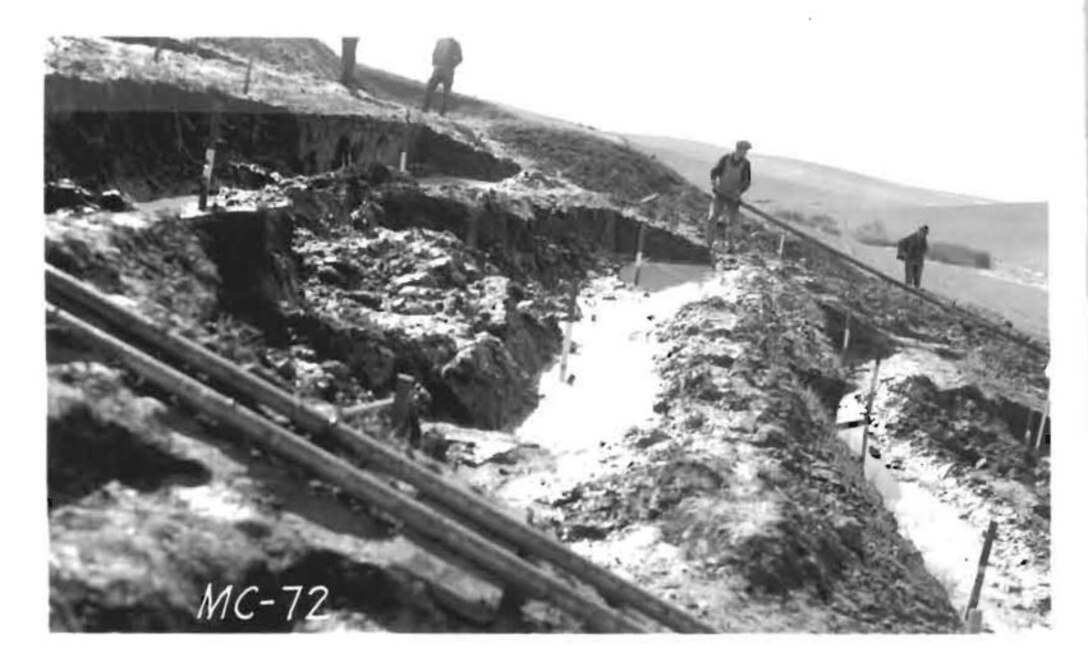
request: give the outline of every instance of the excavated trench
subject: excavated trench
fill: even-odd
[[[863,425],[840,429],[839,438],[855,460],[862,459],[863,473],[897,521],[899,531],[919,549],[928,571],[942,583],[955,607],[962,610],[969,600],[986,523],[999,516],[1004,524],[991,563],[1000,565],[990,570],[980,606],[986,631],[1002,632],[1041,625],[1049,608],[1048,578],[1047,551],[1039,552],[1034,515],[1049,519],[1049,500],[1027,495],[1025,487],[1035,487],[1038,460],[1020,444],[1026,433],[1036,434],[1040,422],[1029,406],[1000,395],[986,395],[975,384],[961,384],[951,362],[963,356],[938,346],[911,347],[911,339],[891,337],[863,319],[851,318],[850,350],[844,358],[853,375],[837,406],[836,422],[843,424],[862,422],[875,360],[884,362],[867,443],[863,452]],[[844,314],[825,304],[826,332],[833,345],[842,347]],[[1044,446],[1049,449],[1049,424],[1046,420]],[[983,465],[994,475],[988,479],[978,472]],[[993,485],[976,492],[974,486]]]
[[[198,193],[198,182],[211,132],[213,104],[220,114],[216,180],[229,185],[247,185],[246,174],[221,165],[236,162],[254,163],[285,175],[309,175],[334,170],[347,163],[397,165],[401,150],[407,145],[409,168],[418,175],[448,175],[495,182],[518,173],[521,168],[512,161],[495,157],[471,134],[448,135],[423,124],[413,124],[410,131],[402,121],[364,116],[300,114],[256,101],[227,96],[212,90],[187,90],[171,85],[123,80],[101,83],[49,74],[45,81],[45,179],[69,178],[88,188],[118,188],[139,201]]]
[[[99,227],[88,235],[64,240],[51,232],[46,259],[122,298],[142,299],[185,324],[182,332],[237,360],[260,355],[264,348],[307,345],[320,361],[344,364],[348,376],[375,393],[388,392],[396,372],[413,373],[430,393],[429,416],[487,429],[510,425],[535,404],[536,379],[558,352],[561,334],[554,316],[519,309],[518,300],[543,281],[557,288],[595,265],[595,232],[629,223],[621,217],[592,210],[570,212],[564,222],[575,223],[586,213],[585,237],[524,236],[519,243],[501,241],[507,229],[525,233],[550,221],[543,207],[530,219],[496,210],[478,238],[480,249],[468,252],[453,234],[473,210],[438,206],[424,214],[394,193],[381,218],[385,227],[355,227],[339,187],[316,189],[289,207],[256,211],[219,211],[193,219],[164,218],[136,227]],[[61,630],[276,631],[298,628],[280,618],[260,614],[251,621],[196,622],[192,611],[203,587],[196,579],[275,588],[285,583],[324,584],[339,590],[327,606],[341,628],[422,631],[534,630],[553,626],[518,621],[494,621],[493,607],[471,604],[436,585],[424,590],[414,572],[321,549],[307,549],[281,557],[272,522],[221,524],[174,502],[183,494],[216,494],[224,488],[220,473],[178,451],[151,420],[157,415],[114,400],[80,404],[54,413],[49,426],[49,489],[53,548],[59,559],[51,577],[53,628]],[[510,282],[498,292],[505,312],[478,327],[492,336],[495,352],[485,362],[504,363],[520,377],[495,382],[465,362],[461,372],[440,370],[456,354],[455,342],[438,330],[421,338],[358,320],[336,319],[314,313],[320,296],[364,293],[376,277],[383,282],[396,277],[395,260],[406,253],[395,241],[445,246],[452,263],[439,258],[445,278],[474,260],[475,270]],[[87,583],[81,563],[67,562],[73,550],[92,550],[94,555],[122,554],[134,567],[164,578],[161,585],[146,587],[111,577],[102,591]],[[51,371],[91,371],[101,358],[86,353],[63,332],[50,332]],[[325,237],[330,245],[376,246],[357,249],[356,261],[330,262],[302,249],[316,237]],[[220,325],[223,314],[246,322],[260,332],[257,336],[205,337],[200,330]],[[169,401],[169,396],[135,383],[143,402]],[[414,227],[413,219],[429,218],[441,232]],[[76,379],[77,390],[95,393],[100,387]],[[138,530],[134,539],[121,540],[110,531]],[[254,465],[243,450],[234,462]],[[699,251],[680,245],[682,258]],[[389,291],[374,296],[383,304],[391,297]],[[507,227],[492,233],[488,223]]]

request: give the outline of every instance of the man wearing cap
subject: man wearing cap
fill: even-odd
[[[710,172],[713,196],[706,229],[708,247],[712,249],[716,238],[717,225],[723,211],[726,215],[725,234],[728,252],[734,251],[733,229],[737,222],[742,194],[749,188],[751,181],[751,172],[750,163],[746,157],[747,153],[751,148],[751,144],[744,139],[736,143],[735,151],[722,157]]]
[[[897,245],[897,259],[904,261],[905,267],[905,281],[908,286],[920,288],[920,281],[925,257],[928,247],[927,241],[928,225],[923,225],[919,230],[900,240]]]
[[[462,62],[462,52],[459,42],[455,39],[449,37],[438,40],[432,55],[433,73],[427,84],[425,96],[422,108],[423,112],[427,112],[430,106],[432,95],[440,82],[443,86],[443,94],[440,109],[440,115],[445,115],[448,99],[453,82],[455,68]]]

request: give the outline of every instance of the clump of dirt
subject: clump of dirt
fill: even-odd
[[[115,215],[105,213],[63,217],[49,216],[46,220],[46,262],[89,283],[108,294],[123,295],[139,303],[146,313],[181,330],[214,318],[217,312],[217,291],[220,283],[216,266],[209,258],[191,224],[172,214],[140,216],[132,223],[118,223]]]
[[[47,435],[47,488],[50,509],[79,499],[113,480],[138,490],[154,490],[167,483],[189,485],[203,484],[211,478],[204,465],[173,455],[168,434],[154,419],[154,413],[162,409],[161,403],[150,398],[137,398],[119,383],[119,374],[98,364],[70,363],[50,367],[49,407]]]
[[[977,386],[969,385],[943,390],[925,375],[913,375],[889,387],[894,415],[888,420],[887,431],[898,438],[906,439],[962,467],[972,467],[998,478],[1007,478],[1021,483],[1037,493],[1044,504],[1049,504],[1050,462],[1037,456],[1024,441],[1014,436],[998,402],[986,396]]]
[[[703,618],[725,630],[768,630],[949,632],[958,628],[958,618],[941,584],[926,572],[921,556],[901,535],[878,495],[857,475],[856,463],[845,455],[829,417],[847,384],[823,328],[824,314],[798,284],[748,272],[733,300],[717,296],[686,306],[659,331],[670,347],[659,365],[665,382],[661,423],[626,440],[638,451],[624,470],[578,486],[551,504],[560,513],[553,524],[567,540],[589,545],[617,545],[634,531],[652,525],[682,556],[685,572],[666,586],[647,568],[643,577],[638,561],[628,560],[628,569],[649,586],[678,594],[675,599],[697,606]],[[719,587],[715,596],[707,596],[701,587]]]
[[[502,589],[434,554],[430,547],[401,535],[395,523],[289,463],[256,451],[229,429],[205,424],[190,413],[124,387],[122,373],[97,364],[70,363],[50,369],[50,627],[52,631],[232,632],[319,631],[333,629],[433,632],[578,630],[578,624],[537,604],[516,614],[501,610]],[[286,591],[290,585],[303,587],[297,597]]]
[[[277,179],[255,195],[291,200],[291,206],[265,209],[224,208],[194,222],[166,216],[120,227],[107,216],[51,216],[47,260],[111,293],[128,295],[144,313],[304,394],[348,405],[391,390],[397,372],[412,373],[428,392],[432,415],[488,428],[500,428],[527,412],[535,403],[535,377],[560,347],[558,317],[566,308],[553,284],[536,277],[553,269],[579,272],[598,262],[585,247],[568,247],[530,270],[520,269],[499,250],[472,250],[451,233],[417,229],[389,230],[376,225],[387,217],[375,193],[383,186],[402,186],[395,179],[378,186],[371,181],[382,178],[371,169],[310,178]],[[253,197],[227,193],[217,197],[250,204]],[[554,243],[545,237],[536,242],[546,248]]]

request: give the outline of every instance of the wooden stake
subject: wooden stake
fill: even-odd
[[[589,624],[593,630],[603,632],[646,632],[645,626],[625,614],[590,599],[566,582],[530,563],[465,524],[451,519],[440,510],[412,498],[346,461],[272,422],[187,375],[183,374],[78,318],[48,304],[46,313],[51,319],[62,323],[93,347],[111,356],[152,384],[173,394],[190,407],[241,432],[249,441],[263,450],[281,456],[359,499],[392,516],[415,534],[428,537],[455,554],[462,556],[492,575],[523,590],[530,596],[550,602]],[[441,479],[430,475],[432,483]],[[695,631],[709,630],[705,625]]]
[[[862,437],[861,458],[861,464],[864,477],[864,469],[867,452],[867,441],[871,417],[872,407],[876,392],[880,363],[880,359],[876,359],[873,371],[869,393],[867,399]]]
[[[417,489],[421,501],[455,514],[463,522],[512,548],[531,550],[534,557],[552,564],[593,587],[607,600],[625,604],[679,632],[715,632],[684,610],[588,561],[563,544],[495,507],[492,502],[409,459],[389,444],[363,432],[338,423],[331,424],[327,412],[316,408],[294,395],[274,387],[268,382],[197,344],[108,299],[101,293],[48,264],[45,269],[48,302],[72,302],[116,328],[123,330],[172,362],[182,362],[262,405],[287,417],[302,430],[312,434],[325,435],[339,447],[375,469],[393,476]],[[469,548],[467,558],[474,557]]]
[[[345,420],[367,414],[373,414],[385,409],[393,406],[395,398],[386,398],[381,400],[360,404],[345,408],[340,411],[339,418]]]
[[[846,357],[849,346],[851,330],[850,323],[851,325],[851,311],[847,309],[845,316],[844,329],[844,333],[842,345],[842,355],[844,362]]]
[[[564,326],[564,334],[560,365],[560,381],[565,383],[567,379],[568,358],[570,351],[572,340],[572,333],[573,319],[577,304],[576,300],[577,296],[578,288],[576,283],[572,283],[570,296],[568,303],[567,317]]]
[[[992,547],[997,531],[997,522],[991,519],[985,538],[979,561],[975,580],[965,615],[969,617],[971,612],[977,608],[979,601],[984,579],[985,572]]]
[[[639,228],[638,241],[635,264],[634,279],[634,285],[638,286],[640,278],[640,274],[642,263],[646,229],[646,224],[640,221]]]
[[[1034,443],[1032,447],[1035,452],[1038,452],[1042,450],[1041,446],[1044,433],[1049,415],[1049,401],[1048,399],[1040,420]]]
[[[982,612],[977,609],[972,609],[968,611],[967,618],[967,632],[971,634],[976,634],[981,632]]]
[[[397,374],[396,386],[393,404],[392,414],[395,433],[399,436],[405,436],[410,411],[412,394],[415,383],[414,378],[409,375],[403,374]]]
[[[219,122],[220,118],[218,105],[214,105],[212,110],[210,119],[211,123],[208,147],[205,154],[205,163],[201,179],[201,185],[198,205],[199,209],[203,211],[207,208],[207,199],[210,192],[214,165],[216,147],[219,135]]]
[[[243,94],[248,96],[251,79],[251,75],[253,66],[253,59],[250,59],[248,63],[245,77]]]
[[[405,109],[405,127],[403,144],[400,156],[400,172],[407,172],[407,159],[409,142],[411,134],[411,113],[410,109]]]
[[[780,241],[778,249],[778,255],[780,259],[783,257],[784,253],[785,238],[785,234],[783,232],[780,236]]]

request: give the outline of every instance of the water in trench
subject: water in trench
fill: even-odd
[[[559,496],[563,491],[609,470],[619,460],[605,444],[622,438],[628,429],[656,417],[653,408],[660,386],[653,361],[661,346],[652,332],[659,321],[675,313],[685,304],[728,289],[724,276],[716,276],[709,266],[648,263],[641,268],[638,291],[623,287],[617,278],[594,280],[578,298],[584,317],[572,325],[573,352],[568,358],[566,373],[570,381],[560,380],[561,366],[558,362],[542,375],[540,383],[541,403],[515,432],[523,442],[538,444],[553,456],[557,466],[545,477],[533,475],[509,482],[502,490],[503,497],[513,504],[528,505],[532,500]],[[629,266],[619,274],[626,283],[631,279],[633,268]]]
[[[896,517],[901,535],[910,540],[922,555],[927,570],[945,586],[954,607],[963,612],[968,604],[975,579],[985,532],[985,524],[993,510],[985,504],[975,512],[941,498],[942,487],[948,487],[947,464],[918,456],[911,456],[904,469],[895,473],[885,465],[886,459],[876,458],[866,451],[864,459],[864,476],[879,491],[886,508]],[[1025,586],[1042,585],[1050,580],[1033,567],[1009,566],[1001,549],[1003,532],[999,530],[998,540],[991,555],[978,605],[983,614],[984,629],[998,633],[1017,631],[1037,624],[1034,620],[1025,621],[1024,615],[1016,612],[1005,592],[996,588],[1010,585]],[[842,397],[837,416],[839,424],[864,420],[864,403],[869,387],[870,374],[866,371],[857,381],[863,387]],[[862,451],[863,426],[840,430],[839,439],[850,448],[853,457],[859,457]],[[876,440],[871,430],[867,445],[872,446]],[[887,360],[893,364],[898,356]]]
[[[734,273],[715,274],[705,267],[665,264],[644,266],[640,274],[640,292],[619,287],[614,278],[595,280],[579,298],[584,317],[571,328],[576,348],[567,363],[567,375],[573,377],[573,384],[561,380],[558,362],[541,376],[541,403],[515,432],[522,441],[539,445],[554,457],[555,468],[543,474],[535,472],[504,484],[500,496],[513,506],[530,506],[533,501],[550,501],[576,485],[621,468],[627,458],[608,447],[608,443],[622,438],[629,428],[647,423],[656,416],[652,410],[660,386],[653,359],[663,349],[652,333],[656,324],[686,304],[713,295],[728,296],[733,288],[729,282]],[[973,585],[984,532],[955,507],[941,501],[926,479],[900,480],[881,461],[866,454],[865,473],[899,523],[901,534],[911,540],[923,557],[928,571],[946,587],[954,607],[965,608]],[[986,629],[998,632],[1019,629],[989,585],[1000,569],[990,566],[980,604]],[[856,391],[843,397],[838,416],[840,422],[862,419],[862,393]],[[840,436],[857,457],[861,450],[862,427],[844,430]],[[630,266],[620,274],[629,283],[633,270]],[[867,375],[858,381],[868,387]]]
[[[967,604],[975,574],[976,565],[981,547],[982,533],[961,518],[955,509],[947,505],[916,483],[900,483],[885,466],[882,460],[872,457],[867,451],[864,460],[865,477],[880,493],[886,506],[896,517],[902,534],[913,542],[924,558],[927,570],[944,585],[954,606],[962,608]],[[853,392],[844,397],[838,412],[838,423],[857,421],[864,418],[864,406],[859,404],[859,392]],[[863,428],[859,426],[840,431],[839,437],[850,449],[853,455],[860,456],[863,440]]]

